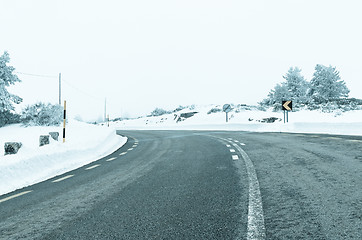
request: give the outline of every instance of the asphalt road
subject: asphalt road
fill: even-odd
[[[78,169],[41,183],[0,196],[0,239],[362,239],[362,137],[304,134],[198,131],[122,131],[118,133],[129,137],[127,144],[111,155]]]

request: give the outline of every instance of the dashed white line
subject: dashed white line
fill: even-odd
[[[99,166],[100,166],[100,164],[96,164],[96,165],[91,166],[85,169],[86,170],[90,170],[95,168]]]
[[[234,149],[230,149],[229,148],[230,152],[235,152],[235,150]]]
[[[20,196],[27,194],[33,191],[31,190],[27,191],[26,191],[13,195],[3,199],[0,199],[0,203],[7,201]]]
[[[116,157],[112,157],[114,158],[111,158],[105,161],[112,161],[116,159]]]
[[[238,160],[239,159],[238,155],[232,155],[232,159],[234,160]]]
[[[137,145],[133,145],[132,148],[138,147],[137,146]]]
[[[351,139],[346,141],[353,142],[362,142],[362,140],[357,140]]]
[[[230,148],[232,146],[230,145],[226,145],[226,147]]]
[[[130,148],[126,151],[132,151],[133,149],[134,148]]]
[[[56,183],[62,181],[74,176],[75,175],[69,175],[65,176],[61,178],[57,179],[51,182]]]
[[[123,152],[119,154],[121,156],[127,154],[127,152]]]
[[[244,146],[247,145],[243,143],[239,143],[240,145]]]

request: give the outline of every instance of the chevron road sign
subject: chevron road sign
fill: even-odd
[[[292,111],[292,101],[282,101],[282,109],[286,111]]]

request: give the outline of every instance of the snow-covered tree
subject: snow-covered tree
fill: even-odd
[[[307,103],[307,93],[309,84],[301,74],[301,70],[297,67],[291,67],[288,71],[286,75],[282,77],[286,80],[286,81],[276,85],[269,93],[266,99],[261,102],[261,105],[272,106],[276,110],[281,108],[281,104],[283,100],[291,100],[298,104],[295,105]]]
[[[16,123],[19,121],[19,115],[13,113],[14,109],[13,103],[18,104],[22,102],[21,98],[13,94],[9,93],[7,89],[10,85],[14,85],[16,82],[20,82],[20,80],[13,72],[15,69],[11,66],[7,66],[10,60],[9,53],[5,52],[0,58],[0,127],[7,124]]]
[[[315,103],[322,103],[342,98],[343,97],[348,97],[349,91],[344,81],[340,79],[339,73],[336,69],[336,67],[329,66],[329,67],[320,64],[316,64],[315,71],[313,77],[310,83],[311,85],[308,94]]]
[[[301,74],[301,70],[297,67],[291,67],[288,71],[286,75],[282,77],[287,81],[284,83],[290,94],[289,99],[285,99],[287,100],[291,100],[296,103],[306,103],[307,101],[307,93],[309,85],[309,84]]]
[[[7,52],[3,52],[5,53],[0,57],[0,114],[4,112],[13,111],[14,109],[13,103],[18,104],[22,102],[22,100],[20,97],[10,93],[7,91],[9,90],[5,89],[11,85],[13,85],[17,82],[21,82],[21,80],[12,72],[16,69],[15,68],[11,66],[7,66],[7,62],[8,64],[10,60],[9,54]]]

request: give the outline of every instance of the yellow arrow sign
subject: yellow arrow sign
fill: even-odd
[[[286,101],[283,105],[283,106],[287,111],[291,111],[292,110],[289,106],[289,103],[290,105],[291,101]]]

